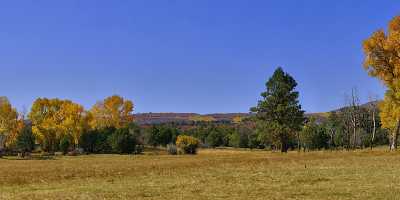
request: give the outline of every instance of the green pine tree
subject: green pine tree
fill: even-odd
[[[266,91],[261,94],[263,98],[256,107],[252,108],[251,111],[256,113],[257,123],[264,125],[258,127],[267,127],[267,130],[262,130],[264,133],[271,134],[274,144],[278,145],[282,152],[287,152],[289,148],[289,144],[296,134],[296,132],[300,131],[305,121],[304,115],[304,111],[302,110],[298,100],[299,96],[298,92],[294,90],[296,88],[297,84],[293,77],[283,71],[283,70],[280,66],[266,84]]]

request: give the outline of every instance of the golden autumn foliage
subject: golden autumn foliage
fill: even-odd
[[[399,105],[396,105],[397,103],[393,101],[392,100],[389,96],[385,96],[385,97],[384,101],[380,102],[379,106],[381,113],[380,111],[380,115],[383,129],[384,128],[386,128],[390,130],[395,131],[394,129],[396,128],[398,120],[398,116],[400,116],[400,109]]]
[[[176,142],[176,146],[180,149],[180,151],[186,154],[196,154],[197,150],[198,146],[199,148],[199,144],[200,144],[198,139],[190,136],[183,135],[179,135],[177,138]]]
[[[23,125],[23,121],[19,119],[18,114],[16,109],[12,107],[11,103],[9,101],[6,97],[0,97],[0,136],[2,136],[2,138],[0,138],[0,146],[6,145],[11,145],[15,140],[20,130],[22,129]]]
[[[205,115],[206,116],[197,115],[190,118],[191,121],[200,122],[211,122],[215,121],[215,118],[214,117]]]
[[[366,40],[365,40],[363,45],[366,58],[365,57],[364,67],[369,73],[371,76],[379,78],[388,88],[395,91],[399,91],[400,85],[400,20],[400,16],[396,16],[389,24],[388,30],[385,34],[385,31],[381,29],[372,34],[372,36]],[[400,98],[400,95],[396,94],[396,98]]]
[[[364,68],[367,70],[370,75],[379,79],[386,85],[388,89],[385,95],[384,101],[380,105],[382,126],[392,131],[391,148],[397,148],[397,137],[399,133],[400,119],[400,16],[395,16],[390,22],[386,33],[383,29],[374,32],[371,37],[364,41],[363,45],[365,56]]]
[[[232,119],[233,123],[238,124],[242,122],[243,120],[244,119],[240,116],[236,116]]]
[[[109,127],[113,127],[120,128],[125,126],[132,122],[133,122],[134,118],[132,114],[134,106],[131,100],[126,100],[119,96],[116,95],[109,97],[104,100],[99,102],[94,105],[90,111],[91,119],[90,126],[95,129],[99,129]]]
[[[81,134],[86,126],[86,122],[87,116],[82,106],[75,103],[69,100],[52,99],[42,98],[38,98],[34,103],[31,110],[29,117],[32,123],[32,130],[38,141],[42,144],[44,144],[45,148],[52,150],[55,148],[57,140],[58,140],[64,136],[68,135],[72,136],[74,144],[77,145]]]
[[[85,129],[88,129],[88,116],[84,109],[81,105],[67,101],[66,103],[62,104],[62,107],[60,111],[61,115],[64,117],[61,123],[61,127],[62,127],[64,133],[69,135],[72,136],[74,145],[78,145],[79,141],[79,139],[81,135]]]

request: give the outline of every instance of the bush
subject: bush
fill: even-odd
[[[130,154],[135,152],[136,141],[136,137],[135,139],[134,135],[130,134],[129,129],[125,128],[121,128],[116,131],[110,136],[109,141],[111,147],[114,153],[125,154]]]
[[[115,128],[104,128],[106,129],[95,130],[83,133],[80,138],[80,142],[79,143],[80,147],[84,149],[85,152],[92,153],[110,153],[112,149],[109,143],[109,137],[115,132]]]
[[[147,129],[145,133],[145,140],[147,144],[152,146],[154,147],[158,146],[162,146],[166,147],[168,144],[173,143],[176,141],[177,135],[179,135],[179,130],[176,128],[172,126],[164,125],[153,125],[152,127]]]
[[[318,149],[318,150],[322,149],[326,149],[329,147],[329,143],[330,137],[327,132],[325,128],[321,125],[317,124],[313,119],[305,125],[303,129],[300,133],[300,139],[304,150],[308,149],[309,150],[314,150]]]
[[[199,146],[199,142],[196,138],[189,136],[183,135],[179,135],[177,138],[176,145],[182,153],[187,154],[195,154],[197,153],[197,149]]]
[[[249,143],[249,139],[247,134],[245,133],[243,133],[238,130],[239,131],[235,131],[232,135],[230,135],[229,145],[232,147],[239,148],[247,148]]]
[[[66,155],[68,152],[71,146],[71,138],[66,136],[64,136],[60,141],[59,148],[63,153],[63,155]]]
[[[35,146],[35,138],[32,132],[31,126],[25,126],[22,130],[20,134],[18,136],[16,142],[16,146],[19,152],[21,153],[22,157],[24,157],[25,153],[32,152]]]
[[[212,130],[209,134],[206,139],[206,141],[209,146],[214,148],[222,145],[224,140],[223,139],[224,136],[220,132],[216,130]]]
[[[171,155],[177,155],[178,151],[177,147],[175,146],[177,145],[172,144],[168,144],[167,147],[167,152]]]

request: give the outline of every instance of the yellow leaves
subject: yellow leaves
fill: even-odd
[[[44,138],[45,136],[39,128],[38,126],[33,126],[32,129],[33,134],[37,137],[35,138],[38,139],[40,141],[44,140]]]
[[[179,135],[177,138],[176,142],[176,146],[182,151],[186,154],[196,154],[196,151],[200,144],[199,140],[193,137],[184,135]]]
[[[242,120],[243,120],[241,116],[235,116],[232,121],[234,121],[232,122],[238,124],[242,122]]]
[[[400,16],[397,16],[395,17],[390,21],[389,26],[389,33],[391,34],[393,32],[399,32],[400,30]]]
[[[197,115],[190,117],[191,122],[192,121],[199,122],[211,122],[215,121],[215,118],[211,116],[205,115],[206,116]]]
[[[20,130],[22,129],[23,125],[23,121],[20,119],[18,114],[15,108],[13,108],[11,104],[7,98],[5,97],[0,97],[0,135],[2,135],[6,136],[5,140],[5,144],[8,145],[12,144],[15,140]]]
[[[120,128],[130,123],[134,120],[132,112],[134,107],[132,101],[123,99],[122,97],[116,95],[109,97],[102,101],[95,104],[90,111],[90,119],[91,117],[90,126],[96,129],[108,127],[113,127]]]
[[[400,16],[395,17],[389,24],[387,35],[383,30],[379,30],[373,33],[371,37],[364,41],[363,46],[365,55],[364,68],[368,71],[370,75],[378,78],[382,80],[384,84],[388,86],[388,88],[395,90],[399,90],[400,84],[398,79],[400,76]]]
[[[66,135],[71,135],[74,139],[75,144],[78,144],[79,138],[85,127],[86,114],[85,113],[84,108],[80,105],[68,100],[52,99],[43,98],[45,99],[38,98],[34,103],[30,112],[29,117],[32,122],[32,130],[35,135],[41,140],[48,139],[54,139],[54,133],[58,139]]]
[[[368,71],[370,75],[378,78],[389,88],[385,95],[384,101],[379,104],[381,112],[380,114],[383,127],[389,129],[393,130],[396,126],[400,119],[400,16],[396,16],[390,21],[387,33],[382,30],[379,30],[373,33],[371,37],[364,41],[363,45],[365,56],[364,68]]]
[[[385,95],[385,99],[379,104],[381,121],[382,123],[382,127],[386,128],[393,131],[395,129],[399,119],[400,119],[400,108],[399,101],[393,99],[389,92]]]

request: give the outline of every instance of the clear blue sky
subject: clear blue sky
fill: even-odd
[[[203,113],[226,112],[246,112],[256,104],[265,82],[277,66],[281,66],[298,80],[302,106],[308,112],[328,111],[344,104],[344,93],[350,92],[352,87],[358,87],[362,100],[366,102],[369,92],[383,97],[384,87],[376,80],[369,77],[362,67],[363,57],[361,42],[377,29],[386,27],[388,21],[394,16],[400,14],[400,2],[396,0],[339,0],[333,1],[311,0],[298,1],[290,0],[254,0],[250,1],[218,0],[156,0],[152,1],[96,0],[32,1],[3,1],[0,6],[0,95],[7,96],[19,110],[24,106],[28,108],[37,97],[55,97],[72,99],[88,108],[98,100],[113,94],[118,94],[133,100],[136,105],[135,112],[194,112]]]

